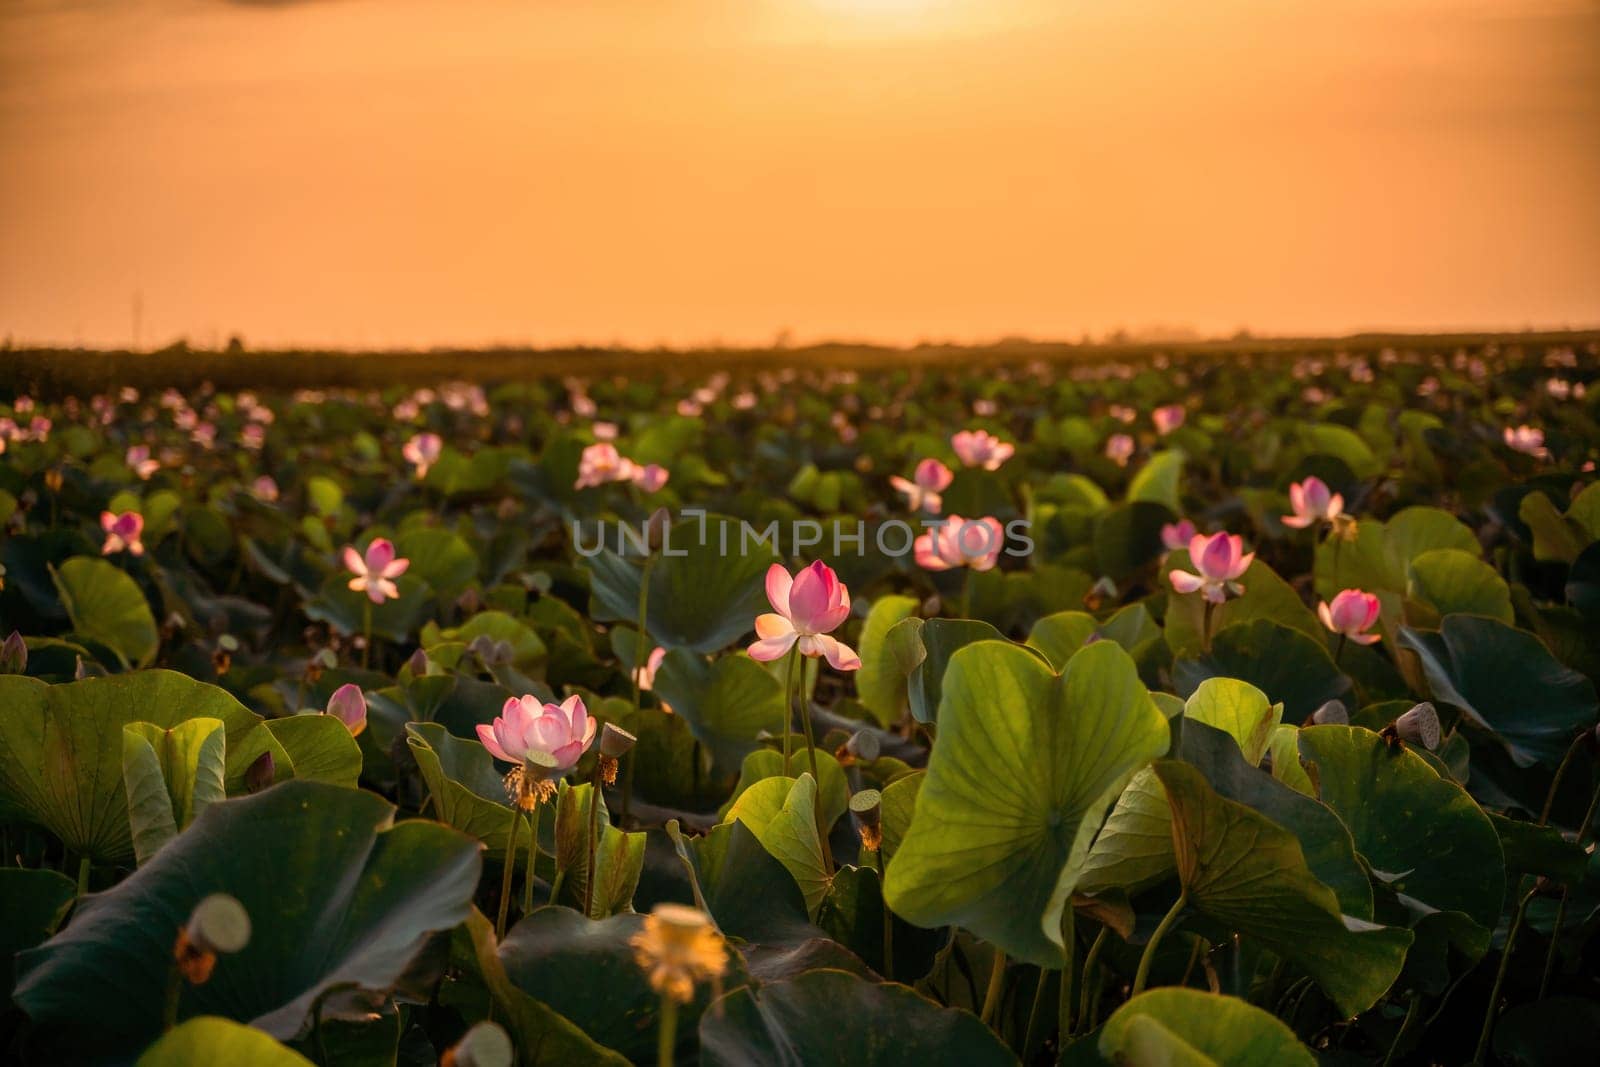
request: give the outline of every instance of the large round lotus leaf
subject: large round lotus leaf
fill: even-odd
[[[1169,449],[1155,454],[1129,480],[1126,497],[1130,501],[1145,501],[1163,505],[1173,514],[1181,514],[1183,510],[1180,497],[1180,485],[1185,459],[1182,449]]]
[[[1127,503],[1115,505],[1095,516],[1092,536],[1095,570],[1119,583],[1162,555],[1161,528],[1175,519],[1177,511],[1162,503],[1145,500],[1133,500]],[[1071,607],[1070,603],[1055,604],[1056,610]]]
[[[765,597],[764,578],[775,557],[771,542],[760,538],[764,531],[724,516],[706,516],[703,523],[696,518],[676,523],[652,568],[645,626],[658,645],[706,654],[725,647],[753,629],[755,616],[771,610]],[[601,609],[596,616],[633,622],[638,619],[641,579],[638,548],[624,536],[627,559],[608,548],[588,558],[593,595]]]
[[[524,622],[506,613],[498,611],[481,611],[456,627],[441,631],[433,622],[424,627],[421,636],[422,645],[429,650],[443,643],[469,645],[481,635],[497,642],[504,641],[511,646],[512,654],[510,662],[520,668],[531,668],[546,657],[547,649],[541,638]]]
[[[1588,546],[1577,558],[1570,569],[1565,591],[1568,601],[1588,623],[1600,623],[1600,540]]]
[[[764,848],[781,862],[795,879],[805,897],[808,913],[814,917],[827,890],[829,878],[816,823],[816,783],[808,771],[798,778],[772,777],[761,779],[743,793],[730,809],[726,821],[743,823],[753,832]]]
[[[971,1013],[940,1006],[902,985],[871,982],[840,970],[815,970],[784,981],[764,983],[758,991],[748,986],[729,993],[700,1019],[701,1063],[711,1067],[746,1067],[750,1064],[797,1067],[815,1064],[846,1063],[868,1067],[919,1067],[932,1063],[958,1063],[966,1067],[1016,1064],[1015,1055]]]
[[[1062,959],[1060,916],[1106,809],[1134,772],[1168,748],[1168,724],[1139,680],[1133,661],[1115,643],[1099,642],[1080,650],[1058,676],[1029,651],[1001,642],[982,642],[957,651],[945,676],[938,735],[916,803],[912,824],[889,867],[885,893],[895,913],[921,926],[960,925],[999,946],[1011,956],[1048,968]]]
[[[904,620],[891,628],[888,639],[897,661],[907,673],[909,705],[914,718],[923,723],[935,722],[941,702],[943,681],[951,658],[956,651],[976,642],[990,640],[1004,641],[1006,637],[990,623],[972,619],[921,619],[912,617]],[[1037,653],[1042,664],[1044,653]]]
[[[1038,620],[1029,632],[1026,644],[1042,653],[1055,671],[1061,670],[1070,659],[1099,629],[1099,622],[1091,615],[1080,610],[1054,613]]]
[[[1339,815],[1354,838],[1356,847],[1372,869],[1383,872],[1391,887],[1436,909],[1462,912],[1492,930],[1502,909],[1505,879],[1501,847],[1492,822],[1460,786],[1436,774],[1421,758],[1408,750],[1391,748],[1379,735],[1360,727],[1328,725],[1302,728],[1298,742],[1307,761],[1314,764],[1322,801]]]
[[[216,1016],[199,1016],[186,1021],[164,1034],[138,1058],[134,1067],[195,1067],[200,1064],[225,1065],[229,1067],[312,1067],[312,1062],[258,1029]]]
[[[462,537],[453,530],[437,528],[421,528],[404,531],[396,536],[395,545],[397,556],[411,560],[407,572],[424,581],[439,595],[454,597],[478,576],[478,560],[472,549]]]
[[[0,866],[0,914],[6,917],[0,924],[0,989],[8,998],[13,984],[12,963],[16,954],[42,942],[55,931],[76,896],[76,885],[69,879],[50,869]]]
[[[789,768],[784,768],[783,752],[770,748],[757,749],[746,756],[741,766],[740,777],[732,795],[722,809],[724,821],[736,801],[752,786],[764,779],[784,776],[791,777],[800,772],[809,770],[809,759],[803,745],[797,743],[791,756]],[[850,794],[849,784],[844,771],[832,753],[819,749],[815,752],[821,784],[820,812],[823,826],[829,828],[847,811]]]
[[[74,632],[81,637],[104,645],[116,654],[124,668],[145,666],[154,658],[160,643],[158,630],[150,607],[137,583],[123,571],[108,561],[91,557],[73,557],[53,571],[61,602],[72,622]]]
[[[891,628],[914,613],[919,605],[917,599],[908,596],[888,595],[874,601],[863,624],[857,650],[862,662],[855,679],[859,699],[881,725],[887,727],[898,721],[905,708],[907,700],[907,672],[903,671],[888,646],[888,635]]]
[[[1214,1065],[1226,1067],[1311,1067],[1317,1062],[1310,1049],[1299,1042],[1293,1030],[1271,1014],[1238,998],[1186,988],[1168,987],[1146,991],[1119,1007],[1101,1028],[1098,1044],[1100,1053],[1114,1062],[1147,1065]]]
[[[892,859],[908,831],[914,816],[916,798],[926,777],[926,772],[919,770],[896,779],[881,791],[880,813],[882,836],[882,852],[885,858]]]
[[[222,720],[197,717],[167,730],[149,723],[134,723],[124,727],[123,764],[124,786],[128,800],[130,825],[137,859],[142,864],[211,804],[225,800],[225,735]]]
[[[349,574],[340,570],[324,579],[316,598],[304,604],[305,614],[311,619],[324,622],[345,634],[363,634],[369,607],[371,618],[371,631],[374,637],[396,642],[411,640],[432,606],[432,593],[426,582],[408,572],[395,580],[400,596],[374,605],[365,592],[348,589]]]
[[[529,840],[528,823],[517,816],[515,824],[503,779],[491,754],[479,742],[457,739],[438,723],[411,723],[406,726],[406,739],[433,803],[433,816],[484,843],[492,856],[503,857],[510,832],[515,825],[518,852],[526,857]]]
[[[314,780],[355,787],[362,773],[363,761],[360,744],[342,721],[331,715],[307,713],[267,720],[265,726],[290,756],[296,778]]]
[[[1590,996],[1554,996],[1537,1001],[1508,1007],[1495,1026],[1493,1040],[1494,1053],[1500,1062],[1515,1067],[1550,1067],[1554,1065],[1591,1063],[1595,1052],[1594,1037],[1600,1030],[1600,1003]]]
[[[643,915],[627,913],[594,922],[568,907],[542,907],[517,923],[499,946],[498,954],[509,980],[522,990],[579,1026],[590,1038],[639,1062],[650,1061],[655,1053],[661,999],[636,961],[631,941],[646,923]],[[692,1056],[697,1021],[716,995],[710,982],[697,985],[694,1000],[679,1008],[679,1058],[687,1062]],[[745,983],[738,954],[729,947],[722,989],[728,991]]]
[[[674,649],[665,656],[655,676],[653,692],[687,723],[697,739],[711,751],[717,762],[731,773],[758,744],[758,736],[764,732],[775,735],[782,732],[785,716],[785,699],[782,680],[743,653],[722,656],[712,661],[686,649]]]
[[[1258,558],[1239,580],[1245,592],[1213,611],[1212,630],[1214,636],[1224,629],[1259,620],[1271,621],[1298,631],[1321,644],[1327,631],[1294,589]],[[1166,640],[1175,655],[1192,657],[1200,653],[1204,622],[1204,600],[1199,594],[1181,595],[1172,592],[1167,574],[1173,570],[1193,571],[1186,549],[1178,549],[1169,554],[1161,567],[1163,588],[1169,591],[1165,631]]]
[[[1213,789],[1224,798],[1247,806],[1293,834],[1299,840],[1309,871],[1336,894],[1342,913],[1369,920],[1373,914],[1373,894],[1350,833],[1333,811],[1310,796],[1297,792],[1242,757],[1235,738],[1187,716],[1176,724],[1176,738],[1171,755],[1200,770]],[[1159,883],[1175,870],[1175,857],[1169,802],[1162,784],[1151,768],[1138,773],[1125,789],[1092,848],[1079,890],[1093,895],[1116,889],[1132,894]]]
[[[123,777],[123,727],[138,721],[167,729],[197,717],[222,720],[225,728],[226,780],[230,792],[240,791],[248,766],[264,752],[272,752],[280,778],[293,774],[290,756],[259,718],[224,690],[167,670],[152,670],[50,686],[19,676],[0,676],[0,799],[10,800],[61,839],[70,851],[106,863],[124,863],[135,857]]]
[[[1453,615],[1445,617],[1438,632],[1402,629],[1400,643],[1418,654],[1435,700],[1460,708],[1472,722],[1498,738],[1518,766],[1557,765],[1578,731],[1594,724],[1599,709],[1594,684],[1580,673],[1562,665],[1538,637],[1495,620],[1477,616]]]
[[[913,926],[894,916],[891,949],[894,958],[892,972],[884,969],[883,921],[887,913],[882,899],[882,880],[877,867],[844,865],[838,869],[818,915],[818,925],[839,944],[847,948],[877,975],[891,975],[907,983],[928,973],[939,949],[947,939],[946,931],[932,931]]]
[[[1328,600],[1345,588],[1359,588],[1369,592],[1389,591],[1398,593],[1405,591],[1409,564],[1428,551],[1455,549],[1477,557],[1481,550],[1474,532],[1453,515],[1438,508],[1415,506],[1403,509],[1384,523],[1371,518],[1360,520],[1354,541],[1338,537],[1324,538],[1316,548],[1315,585],[1318,596]]]
[[[748,825],[738,821],[720,824],[694,842],[692,857],[710,912],[726,935],[754,943],[795,944],[823,935],[811,922],[804,897],[789,870],[762,845]]]
[[[1178,874],[1191,907],[1222,925],[1271,949],[1308,973],[1343,1012],[1352,1016],[1371,1007],[1389,988],[1399,974],[1412,938],[1411,931],[1380,926],[1342,914],[1336,894],[1310,872],[1296,836],[1247,806],[1225,799],[1209,786],[1200,770],[1180,762],[1164,759],[1153,765],[1170,801]]]
[[[191,826],[117,887],[87,899],[61,934],[19,957],[16,1001],[40,1030],[39,1038],[66,1060],[126,1057],[160,1034],[164,992],[176,935],[201,899],[219,891],[236,897],[251,917],[252,934],[243,951],[220,958],[209,982],[183,990],[179,1016],[222,1015],[284,1039],[299,1032],[318,996],[338,985],[386,991],[399,979],[432,932],[451,929],[467,917],[482,867],[477,842],[440,824],[421,820],[393,823],[394,808],[377,795],[315,782],[287,782],[256,795],[211,805]]]
[[[1407,596],[1426,605],[1436,617],[1456,613],[1489,616],[1509,625],[1515,622],[1509,587],[1494,569],[1475,554],[1455,549],[1440,549],[1422,553],[1410,562]]]
[[[1339,671],[1320,639],[1309,638],[1305,633],[1264,618],[1229,626],[1215,635],[1211,652],[1179,660],[1173,666],[1174,679],[1180,693],[1192,694],[1206,678],[1229,677],[1247,681],[1283,707],[1283,719],[1291,723],[1301,723],[1328,700],[1344,698],[1350,688],[1350,680]]]

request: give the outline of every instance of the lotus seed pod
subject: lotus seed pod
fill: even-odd
[[[475,1024],[463,1035],[459,1042],[445,1053],[440,1062],[448,1067],[511,1067],[514,1062],[514,1051],[512,1041],[503,1028],[494,1022],[486,1021]]]
[[[880,850],[882,845],[881,806],[882,795],[878,790],[868,788],[853,794],[849,802],[849,808],[856,821],[858,834],[863,848],[875,852]]]
[[[1326,702],[1317,709],[1311,717],[1311,722],[1316,725],[1327,725],[1332,724],[1345,725],[1349,724],[1349,713],[1343,702],[1335,698]]]
[[[1398,736],[1409,743],[1418,744],[1431,751],[1437,748],[1441,739],[1441,724],[1436,710],[1432,702],[1423,702],[1414,706],[1395,721],[1395,729]]]
[[[879,758],[881,750],[881,741],[875,733],[867,730],[860,730],[853,734],[846,743],[846,748],[850,755],[863,762],[872,762]]]
[[[242,950],[249,942],[251,935],[251,920],[243,905],[234,897],[225,893],[214,893],[202,899],[193,910],[184,931],[191,945],[202,952],[216,954],[231,954]]]
[[[636,736],[612,723],[605,723],[600,738],[600,752],[603,757],[616,759],[626,754],[635,745]]]
[[[0,674],[23,674],[26,670],[28,655],[26,644],[19,631],[13,630],[0,647]]]
[[[260,792],[272,785],[275,777],[275,760],[271,751],[261,753],[251,764],[245,773],[245,782],[247,790],[252,794]]]

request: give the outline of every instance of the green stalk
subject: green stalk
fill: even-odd
[[[1091,1010],[1091,989],[1100,983],[1090,979],[1098,979],[1097,967],[1102,949],[1108,938],[1109,928],[1103,926],[1092,943],[1085,959],[1082,976],[1082,987],[1079,1001],[1078,1024],[1087,1031],[1093,1029],[1094,1020]],[[1063,1017],[1070,1017],[1070,1004],[1064,999]],[[1063,1025],[1063,1033],[1075,1033],[1076,1029],[1068,1031],[1064,1020]]]
[[[650,579],[657,556],[651,554],[642,567],[637,622],[638,632],[633,673],[633,706],[639,709],[641,697],[639,673],[644,664],[645,647],[648,642],[646,623]],[[622,806],[620,820],[625,829],[630,824],[631,802],[635,761],[630,761],[623,774]]]
[[[1527,909],[1537,890],[1537,883],[1521,897],[1508,932],[1484,1017],[1484,1021],[1472,1063],[1476,1065],[1483,1065],[1488,1050],[1498,1012],[1501,993],[1517,937],[1523,924]]]
[[[519,812],[513,801],[508,828],[500,897],[495,928],[497,941],[503,940],[511,899],[518,837],[522,822]]]
[[[598,805],[602,782],[601,761],[597,759],[592,781],[592,790],[589,807],[588,820],[587,863],[585,879],[584,910],[585,917],[592,914],[594,877],[597,860],[598,836]]]
[[[783,701],[784,699],[784,718],[782,731],[784,776],[789,776],[791,772],[794,671],[795,662],[799,657],[797,642],[791,649],[786,662]],[[801,685],[803,689],[804,681],[802,672]]]
[[[534,886],[536,875],[536,864],[539,851],[538,842],[538,831],[541,814],[540,805],[536,803],[532,810],[526,816],[530,831],[530,849],[525,868],[523,910],[524,916],[532,912],[534,904]]]
[[[980,1021],[987,1025],[994,1021],[998,1010],[1004,985],[1007,960],[1004,952],[995,947],[991,972],[980,1015]],[[996,1026],[997,1034],[1000,1027]]]
[[[77,895],[81,897],[87,895],[91,870],[91,859],[86,853],[80,860],[77,881]]]
[[[670,996],[663,995],[658,1026],[658,1053],[657,1057],[658,1067],[673,1067],[678,1005]]]
[[[1211,650],[1211,640],[1215,603],[1209,599],[1204,599],[1202,638],[1201,652],[1209,654]]]
[[[1038,1039],[1038,1031],[1042,1006],[1048,982],[1048,972],[1041,968],[1039,974],[1036,988],[1025,1029],[1021,1051],[1023,1063],[1031,1062]],[[1062,971],[1064,976],[1070,972],[1070,967]]]
[[[828,838],[827,827],[824,826],[821,807],[822,791],[814,740],[814,731],[809,712],[809,701],[805,698],[804,671],[802,670],[800,711],[811,774],[814,782],[813,816],[820,842],[823,856],[825,872],[831,877],[834,870],[834,863]]]
[[[372,642],[372,602],[370,598],[363,597],[363,630],[364,642],[362,652],[362,666],[364,670],[369,667]]]
[[[1410,1030],[1418,1013],[1422,999],[1420,993],[1414,991],[1410,994],[1407,1012],[1392,1042],[1382,1063],[1382,1067],[1390,1067],[1402,1045],[1403,1040]]]
[[[886,859],[881,848],[875,853],[880,878],[880,900],[882,907],[882,917],[883,929],[882,942],[883,962],[882,977],[886,980],[892,981],[893,961],[893,914],[887,902],[886,895],[881,888],[886,885]]]
[[[1140,959],[1131,993],[1133,997],[1144,991],[1157,946],[1164,936],[1176,922],[1187,903],[1186,889],[1179,896],[1151,936]]]

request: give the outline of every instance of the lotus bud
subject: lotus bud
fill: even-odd
[[[1345,725],[1349,724],[1349,713],[1343,702],[1337,699],[1330,699],[1317,709],[1310,718],[1313,725],[1327,725],[1332,724]]]
[[[245,784],[249,793],[258,793],[272,785],[275,778],[275,761],[271,751],[265,751],[251,763],[245,774]]]
[[[1395,720],[1391,727],[1397,739],[1414,744],[1418,744],[1431,751],[1437,748],[1441,740],[1441,724],[1436,710],[1432,702],[1422,702],[1414,706]]]
[[[630,751],[636,742],[636,736],[608,721],[604,726],[600,736],[599,749],[600,753],[599,766],[601,777],[606,785],[615,785],[619,759]]]
[[[459,595],[455,602],[458,609],[465,615],[469,616],[477,613],[481,605],[481,598],[475,589],[470,587]]]
[[[645,525],[645,540],[652,554],[659,552],[666,544],[671,523],[671,514],[665,506],[656,509],[649,517]]]
[[[325,713],[339,719],[350,731],[352,736],[359,735],[366,726],[367,706],[363,691],[359,686],[353,683],[349,683],[338,688],[329,699]]]
[[[483,1021],[472,1026],[455,1045],[448,1049],[440,1058],[440,1067],[514,1067],[514,1050],[511,1040],[504,1029],[493,1021]]]
[[[0,674],[25,674],[28,658],[28,652],[26,644],[19,631],[13,630],[0,647]]]
[[[882,844],[881,819],[881,792],[875,789],[864,789],[854,794],[849,800],[849,808],[854,817],[863,849],[874,852],[880,851]]]
[[[426,676],[429,668],[429,660],[424,650],[418,647],[409,658],[406,665],[414,678]]]
[[[241,903],[234,897],[225,893],[215,893],[204,898],[194,908],[186,925],[179,931],[174,947],[174,958],[177,969],[191,985],[200,985],[209,980],[218,955],[236,953],[248,945],[251,935],[250,917]]]

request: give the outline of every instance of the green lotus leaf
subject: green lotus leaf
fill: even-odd
[[[92,557],[73,557],[52,571],[59,597],[77,635],[110,648],[124,668],[145,666],[153,660],[160,644],[160,638],[152,611],[137,583],[127,574],[109,561]]]
[[[1245,591],[1213,612],[1212,630],[1214,637],[1225,629],[1264,620],[1298,631],[1319,644],[1325,640],[1326,630],[1294,589],[1258,558],[1239,580]],[[1198,595],[1172,595],[1168,599],[1165,631],[1166,641],[1176,657],[1193,657],[1200,654],[1204,621],[1204,599]],[[1178,549],[1169,554],[1161,567],[1163,588],[1170,590],[1168,575],[1172,570],[1193,571],[1186,549]]]
[[[1252,809],[1218,795],[1195,767],[1164,759],[1153,765],[1170,801],[1178,874],[1190,906],[1209,918],[1274,951],[1305,970],[1344,1013],[1352,1015],[1370,1008],[1390,987],[1399,974],[1413,936],[1409,930],[1384,927],[1341,914],[1338,897],[1309,871],[1301,845],[1293,834]]]
[[[657,644],[703,654],[720,650],[752,630],[756,616],[770,610],[764,591],[765,574],[776,558],[771,543],[759,538],[763,531],[726,516],[707,515],[703,522],[694,518],[674,524],[651,572],[645,627]],[[595,617],[635,622],[638,617],[642,572],[639,564],[606,548],[586,560],[591,572],[593,598],[601,609]],[[630,542],[623,542],[630,558],[638,552]]]
[[[1452,548],[1477,557],[1481,550],[1475,533],[1452,514],[1434,507],[1414,506],[1400,510],[1386,522],[1364,518],[1358,523],[1356,540],[1348,541],[1340,537],[1325,538],[1316,548],[1315,586],[1318,597],[1328,600],[1345,588],[1358,588],[1375,593],[1383,591],[1399,593],[1405,591],[1409,564],[1425,552]]]
[[[882,836],[882,852],[885,858],[893,858],[913,822],[916,799],[927,776],[925,771],[917,771],[901,777],[888,784],[881,792],[880,813]]]
[[[1177,512],[1165,504],[1146,500],[1133,500],[1126,503],[1116,504],[1096,515],[1093,522],[1092,543],[1095,572],[1118,582],[1128,578],[1160,557],[1164,550],[1160,529],[1175,519]],[[1089,578],[1077,597],[1055,603],[1053,611],[1080,604],[1093,578]]]
[[[595,864],[598,874],[590,907],[590,918],[601,919],[622,911],[629,911],[642,869],[646,839],[645,832],[625,832],[612,825],[602,794],[595,817],[597,830]],[[587,897],[590,802],[595,793],[592,783],[575,784],[563,782],[555,806],[554,831],[554,849],[559,891],[555,901],[582,912]]]
[[[62,1059],[97,1059],[130,1055],[159,1035],[175,935],[204,896],[223,891],[237,898],[251,918],[252,936],[243,951],[220,958],[208,983],[183,989],[179,1016],[221,1015],[285,1039],[301,1031],[317,998],[337,985],[384,991],[397,982],[432,933],[452,928],[468,916],[482,866],[476,841],[438,824],[417,820],[394,824],[394,807],[373,794],[315,782],[287,782],[256,795],[213,804],[130,878],[84,902],[62,933],[19,957],[16,1000]]]
[[[902,669],[888,646],[888,634],[894,626],[915,613],[919,602],[913,597],[888,595],[873,602],[861,631],[857,650],[862,662],[855,679],[859,699],[881,725],[889,727],[899,720],[907,705],[907,672]]]
[[[351,787],[356,786],[362,772],[363,760],[360,746],[345,724],[336,717],[323,714],[305,713],[265,721],[265,726],[289,755],[296,778],[316,780]]]
[[[1269,753],[1271,757],[1271,772],[1275,778],[1306,796],[1317,798],[1317,788],[1307,772],[1301,760],[1298,743],[1299,727],[1279,724],[1274,730],[1269,743]]]
[[[710,913],[725,933],[752,943],[795,944],[823,935],[811,922],[806,900],[794,875],[763,846],[749,826],[743,820],[719,824],[704,836],[694,840],[693,859]]]
[[[529,843],[528,824],[518,816],[514,822],[503,777],[490,753],[479,743],[456,738],[438,723],[411,723],[406,726],[406,739],[433,803],[432,815],[450,826],[483,842],[492,857],[503,858],[511,828],[516,827],[518,853],[526,857]]]
[[[76,898],[76,887],[72,880],[57,872],[45,868],[0,867],[0,913],[7,917],[0,925],[0,991],[9,999],[13,983],[13,962],[16,955],[41,943],[54,933]]]
[[[723,821],[727,820],[734,804],[751,786],[766,778],[792,776],[796,773],[809,770],[809,759],[802,745],[797,744],[786,770],[781,752],[770,748],[757,749],[744,758],[738,782],[732,795],[720,811]],[[845,773],[834,756],[826,751],[818,750],[816,756],[821,784],[821,809],[822,825],[829,829],[848,810],[850,791]]]
[[[1059,676],[1020,646],[984,641],[956,652],[945,678],[938,737],[916,803],[911,826],[888,868],[886,895],[895,913],[920,926],[960,925],[999,946],[1011,956],[1045,967],[1060,965],[1062,947],[1059,930],[1062,910],[1080,875],[1089,845],[1106,809],[1134,772],[1168,748],[1167,721],[1150,699],[1129,656],[1109,641],[1080,649]]]
[[[1176,661],[1172,672],[1180,693],[1193,693],[1206,678],[1229,677],[1247,681],[1284,707],[1283,718],[1292,723],[1302,722],[1328,700],[1344,698],[1350,689],[1350,680],[1340,672],[1320,639],[1309,638],[1304,632],[1264,618],[1230,625],[1215,635],[1211,652]]]
[[[533,669],[549,655],[544,641],[523,621],[501,611],[482,611],[474,615],[457,627],[441,630],[433,622],[424,627],[421,636],[421,644],[432,654],[435,648],[448,644],[469,645],[480,636],[496,641],[505,641],[512,647],[511,665],[523,670]]]
[[[940,1006],[902,985],[871,982],[846,972],[826,969],[808,972],[791,979],[765,983],[757,990],[749,985],[729,993],[700,1018],[701,1063],[711,1067],[745,1067],[750,1064],[796,1067],[812,1064],[847,1063],[870,1067],[918,1067],[931,1063],[958,1063],[966,1067],[1016,1064],[1015,1055],[971,1013]]]
[[[909,618],[891,628],[888,640],[895,647],[897,659],[908,671],[908,699],[913,716],[918,722],[929,723],[935,721],[941,702],[943,681],[951,658],[959,649],[980,641],[1006,639],[991,623],[972,619],[929,619]]]
[[[1547,495],[1540,491],[1533,491],[1523,497],[1518,509],[1518,516],[1533,534],[1533,553],[1536,560],[1572,563],[1592,538],[1582,524],[1558,511]]]
[[[476,579],[478,572],[478,560],[470,545],[455,531],[441,528],[418,528],[401,531],[394,540],[397,556],[411,560],[407,572],[424,581],[439,596],[454,597]]]
[[[1565,590],[1567,599],[1585,621],[1592,625],[1600,623],[1600,540],[1588,546],[1576,559],[1570,569]]]
[[[1180,449],[1168,449],[1151,455],[1146,463],[1130,478],[1126,495],[1127,501],[1146,501],[1162,505],[1174,515],[1182,514],[1183,509],[1180,497],[1180,485],[1186,456]]]
[[[1100,1029],[1098,1052],[1115,1062],[1148,1065],[1214,1065],[1218,1067],[1312,1067],[1318,1062],[1310,1049],[1299,1042],[1293,1030],[1271,1014],[1237,998],[1185,988],[1169,987],[1145,991],[1118,1008]]]
[[[716,762],[731,773],[756,746],[761,733],[781,734],[785,719],[784,681],[741,652],[710,660],[685,648],[674,648],[664,657],[654,679],[653,692],[688,724],[696,739],[710,750]]]
[[[1389,886],[1440,911],[1460,911],[1491,930],[1502,910],[1505,880],[1502,852],[1493,824],[1461,786],[1436,774],[1422,759],[1408,750],[1391,748],[1379,735],[1360,727],[1325,725],[1302,728],[1298,740],[1305,759],[1315,765],[1321,799],[1339,815],[1354,838],[1356,847],[1372,869],[1390,873]]]
[[[264,752],[272,752],[279,779],[293,775],[292,758],[260,720],[226,691],[168,670],[147,670],[112,677],[94,678],[53,686],[18,676],[0,676],[0,800],[11,801],[57,836],[74,853],[100,863],[123,863],[136,857],[123,778],[123,727],[138,721],[166,730],[198,717],[222,720],[225,728],[226,781],[229,792],[240,792],[248,766]]]
[[[1508,875],[1531,875],[1547,877],[1560,884],[1575,886],[1583,880],[1588,864],[1588,854],[1576,841],[1570,840],[1557,827],[1510,819],[1495,812],[1485,812],[1496,832],[1504,857],[1505,870]]]
[[[1026,644],[1042,653],[1054,671],[1061,671],[1070,659],[1090,638],[1098,633],[1099,624],[1091,614],[1079,611],[1066,611],[1044,617],[1037,621],[1030,631]]]
[[[395,579],[400,595],[374,605],[364,592],[348,589],[350,575],[342,570],[326,576],[316,597],[304,604],[303,610],[308,618],[326,623],[345,635],[363,634],[368,608],[371,615],[371,631],[374,637],[396,642],[411,641],[433,605],[432,593],[426,582],[408,572]]]
[[[808,914],[814,917],[828,887],[829,877],[816,824],[816,782],[806,771],[797,778],[771,777],[758,780],[730,808],[725,822],[742,822],[751,830],[764,848],[781,862],[799,885],[805,899]]]
[[[906,981],[929,972],[944,938],[943,932],[922,929],[895,918],[890,948],[894,958],[892,971],[884,968],[883,922],[886,912],[883,901],[881,875],[875,867],[844,865],[836,872],[818,914],[818,924],[832,939],[850,950],[877,975],[894,975]]]
[[[143,1053],[135,1063],[135,1067],[192,1067],[199,1064],[225,1064],[229,1067],[312,1067],[312,1062],[260,1030],[217,1016],[199,1016],[185,1021],[163,1035]]]
[[[1496,571],[1475,554],[1455,549],[1441,549],[1422,553],[1411,561],[1408,573],[1407,598],[1427,605],[1435,617],[1458,613],[1488,616],[1509,625],[1515,623],[1509,587]]]
[[[1471,724],[1496,736],[1519,766],[1558,765],[1573,737],[1583,728],[1593,725],[1600,707],[1592,681],[1560,663],[1537,636],[1489,618],[1464,615],[1446,615],[1438,632],[1402,629],[1400,644],[1418,654],[1434,699],[1462,709]]]
[[[123,726],[123,775],[136,858],[141,865],[211,804],[225,799],[225,725],[220,719],[195,718],[166,729],[144,721]]]

